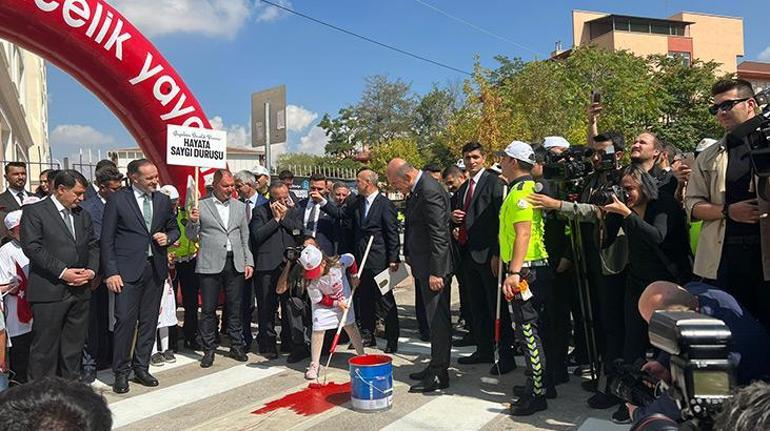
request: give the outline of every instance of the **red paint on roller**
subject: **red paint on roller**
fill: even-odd
[[[350,400],[350,382],[343,384],[330,383],[323,386],[313,385],[300,391],[288,395],[282,398],[268,403],[262,408],[251,413],[253,414],[265,414],[283,408],[289,409],[299,415],[308,416],[318,414],[326,411],[334,407],[341,405]]]
[[[392,361],[391,357],[384,355],[369,354],[365,355],[356,356],[350,359],[349,362],[350,365],[361,366],[373,366],[386,364]]]

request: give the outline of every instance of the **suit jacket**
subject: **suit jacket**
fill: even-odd
[[[465,224],[468,235],[468,240],[465,246],[459,246],[469,253],[471,257],[476,263],[483,264],[489,262],[490,258],[499,253],[498,240],[499,215],[502,202],[503,186],[499,177],[487,169],[482,174],[474,189],[470,204],[465,216]],[[452,210],[463,210],[467,191],[470,183],[470,179],[465,181],[451,198]]]
[[[379,192],[371,206],[366,217],[364,216],[366,199],[362,196],[349,196],[347,206],[341,207],[330,201],[322,209],[337,219],[345,219],[351,221],[353,233],[353,252],[360,265],[370,237],[375,236],[366,263],[366,269],[371,269],[376,274],[388,267],[390,263],[400,262],[399,254],[400,250],[400,241],[398,229],[397,209],[389,199]]]
[[[58,278],[66,268],[86,268],[98,273],[99,267],[99,245],[94,234],[90,213],[79,208],[72,209],[75,234],[74,239],[55,205],[52,197],[34,204],[26,206],[22,214],[20,235],[22,251],[30,258],[27,298],[31,302],[52,302],[61,301],[67,291],[84,301],[90,297],[90,283],[80,287],[71,287]]]
[[[168,275],[167,258],[167,247],[161,247],[151,237],[156,233],[165,233],[168,237],[168,244],[172,244],[179,239],[180,233],[171,202],[168,197],[158,192],[152,193],[153,217],[149,232],[131,186],[112,193],[108,199],[104,211],[100,243],[101,245],[104,278],[119,274],[125,282],[135,282],[141,277],[147,257],[148,246],[152,247],[154,271],[163,279]]]
[[[430,175],[423,173],[407,199],[406,210],[405,253],[415,278],[426,284],[430,276],[448,277],[452,272],[453,258],[450,242],[450,201],[449,196],[445,189],[434,179]]]
[[[229,205],[229,216],[226,229],[215,204],[216,196],[200,200],[200,220],[196,223],[189,222],[186,227],[186,233],[189,239],[194,242],[199,242],[200,248],[196,263],[196,273],[207,274],[217,274],[223,271],[227,256],[227,240],[230,240],[233,256],[233,263],[237,272],[244,272],[245,266],[255,266],[249,243],[249,224],[246,203],[230,198]]]
[[[252,251],[255,263],[255,271],[272,271],[278,268],[284,261],[284,252],[287,247],[294,247],[298,245],[298,238],[302,233],[302,217],[298,208],[290,208],[285,218],[279,222],[274,219],[269,202],[254,208],[250,225]]]
[[[88,198],[79,205],[82,208],[90,214],[94,229],[95,236],[98,241],[101,237],[101,233],[105,204],[98,195],[92,198]]]
[[[319,215],[315,231],[316,233],[315,238],[318,243],[319,247],[326,255],[331,256],[335,254],[335,231],[336,231],[334,218],[319,207]],[[307,198],[298,202],[295,207],[298,212],[299,221],[302,226],[303,233],[309,236],[309,232],[305,232],[304,216],[309,199]]]
[[[9,189],[0,194],[0,239],[5,239],[7,235],[7,230],[2,222],[7,214],[13,211],[21,209],[19,204]],[[32,194],[26,191],[30,197]]]

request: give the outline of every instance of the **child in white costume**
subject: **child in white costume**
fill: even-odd
[[[317,380],[325,331],[331,329],[336,329],[340,323],[345,309],[349,307],[351,288],[345,273],[346,269],[351,275],[351,281],[356,287],[359,281],[356,275],[357,267],[354,256],[350,254],[344,254],[338,257],[326,257],[319,249],[312,245],[308,245],[303,250],[300,256],[299,261],[305,271],[305,278],[308,282],[307,288],[312,308],[313,331],[311,339],[311,363],[305,375],[306,379]],[[350,309],[343,327],[349,336],[357,354],[362,355],[364,351],[362,340],[356,325],[354,311]]]

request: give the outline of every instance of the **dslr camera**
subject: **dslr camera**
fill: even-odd
[[[592,173],[594,169],[591,159],[594,153],[593,150],[584,146],[573,146],[558,154],[551,152],[546,152],[543,168],[543,175],[546,180],[556,180],[568,182],[582,181],[586,177]]]
[[[299,258],[304,247],[298,247],[300,246],[296,247],[287,247],[284,252],[284,256],[287,261],[292,263],[292,264],[297,262]]]
[[[616,366],[616,373],[611,376],[610,391],[627,402],[640,406],[647,406],[656,398],[665,393],[675,401],[685,422],[678,429],[710,430],[713,425],[714,419],[721,410],[722,404],[728,399],[735,385],[734,363],[728,359],[731,333],[725,322],[696,312],[656,311],[649,324],[650,341],[654,346],[671,355],[670,366],[671,384],[661,381],[653,383],[654,378],[637,367]],[[669,429],[656,427],[671,423],[670,419],[661,417],[645,421],[644,429]]]

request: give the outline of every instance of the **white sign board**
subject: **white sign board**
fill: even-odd
[[[172,165],[195,166],[203,168],[210,168],[225,169],[227,158],[226,152],[227,144],[227,133],[224,131],[168,125],[167,130],[167,164]]]
[[[388,291],[392,290],[408,277],[405,264],[400,264],[398,270],[394,272],[387,268],[375,276],[374,279],[382,295],[385,295]]]

